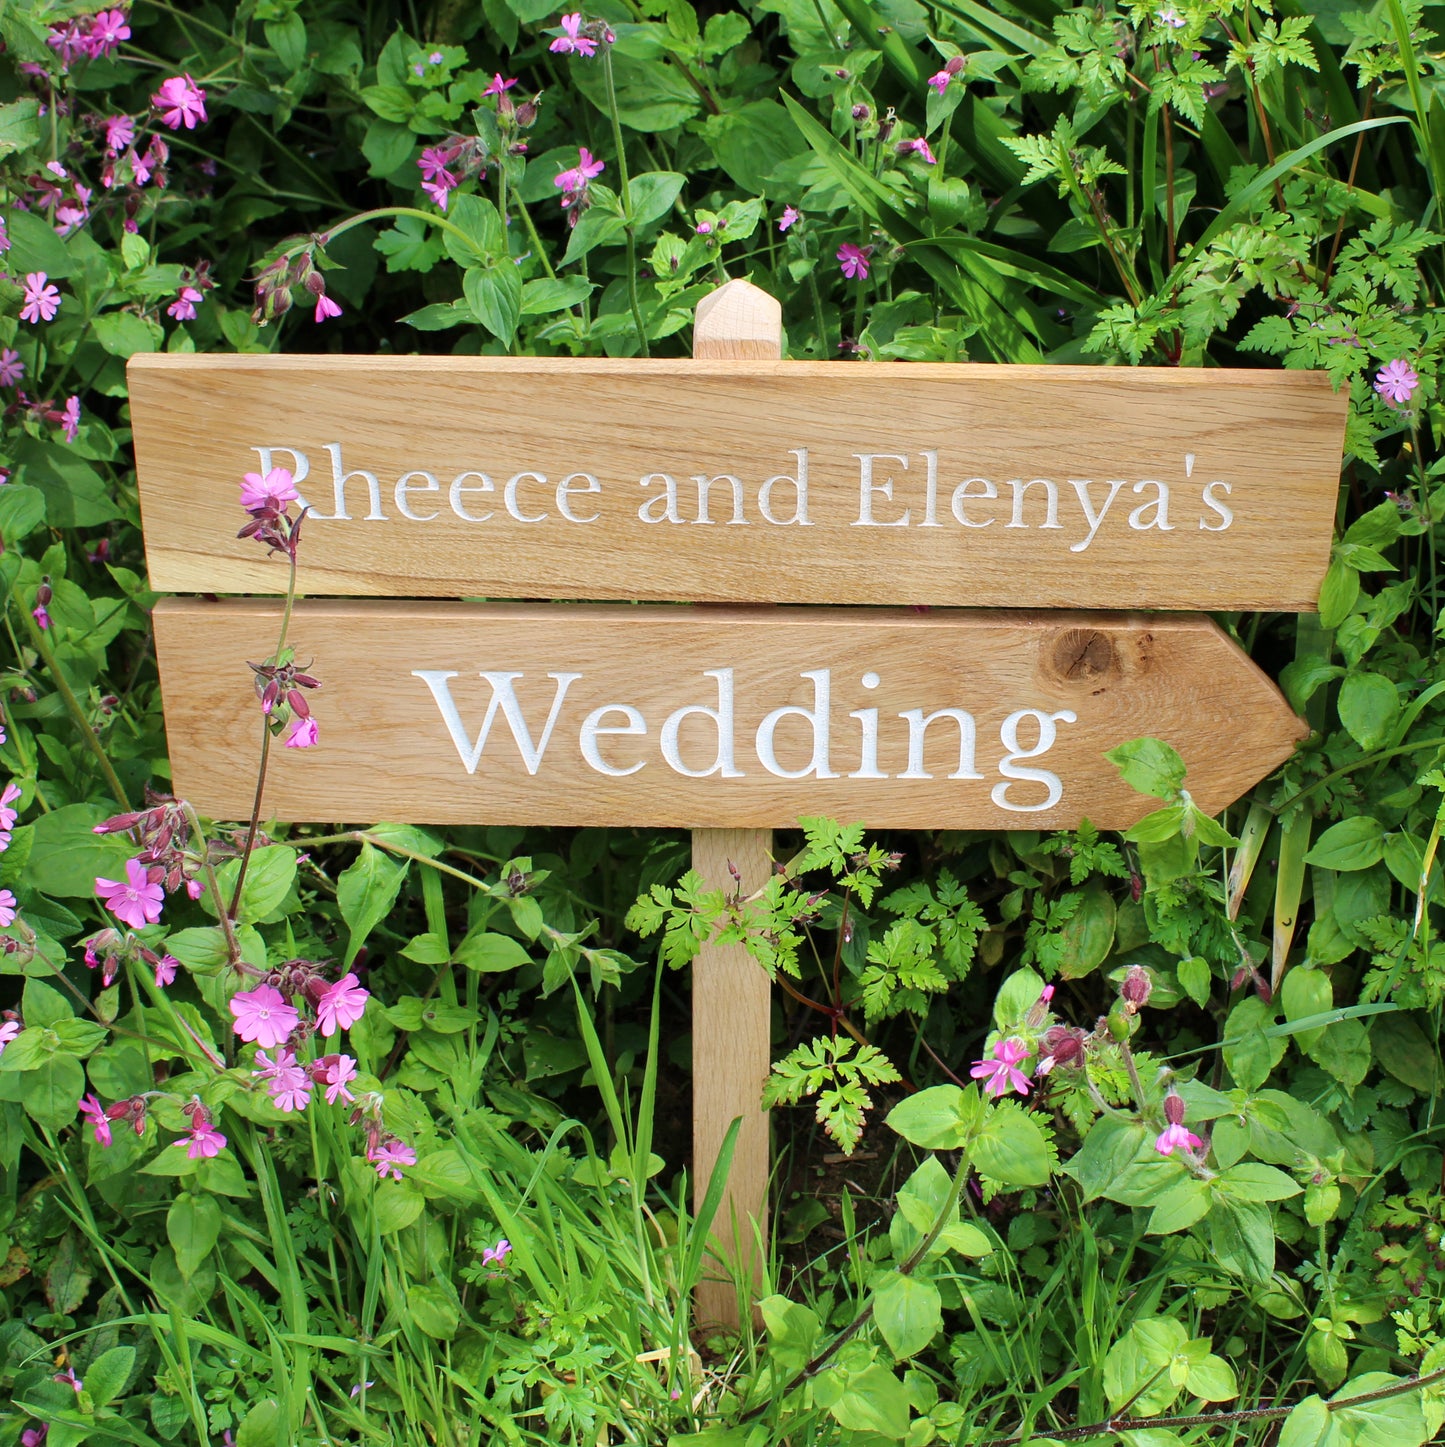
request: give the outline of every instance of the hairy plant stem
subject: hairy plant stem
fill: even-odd
[[[181,805],[193,834],[199,845],[198,853],[201,865],[227,946],[228,960],[233,969],[242,969],[241,953],[231,916],[222,908],[218,882],[210,860],[207,840],[200,821],[192,805],[188,801],[180,800]]]
[[[226,913],[230,920],[234,920],[238,911],[250,859],[254,849],[267,773],[272,734],[269,715],[263,714],[263,736],[252,810],[233,895]],[[273,657],[279,666],[285,646],[294,605],[296,589],[296,547],[293,535],[289,555],[289,577],[278,641]]]
[[[57,691],[88,750],[95,759],[108,786],[123,811],[129,811],[131,806],[123,786],[68,681],[44,632],[29,613],[22,608],[22,615],[32,643],[45,666]]]
[[[319,234],[314,239],[316,244],[324,248],[332,243],[336,238],[357,226],[373,220],[394,217],[411,217],[435,226],[452,235],[471,252],[476,253],[476,243],[459,227],[443,216],[412,207],[381,207],[354,215]],[[299,244],[287,249],[287,255],[306,248]]]
[[[618,162],[624,222],[627,268],[627,281],[629,302],[642,356],[646,358],[651,355],[642,319],[638,294],[634,213],[624,144],[616,95],[611,47],[604,42],[602,51],[609,112]]]
[[[1211,1428],[1246,1422],[1273,1420],[1288,1416],[1297,1404],[1280,1404],[1264,1407],[1188,1415],[1127,1418],[1118,1413],[1103,1421],[1079,1427],[1050,1430],[1042,1434],[1031,1431],[981,1442],[977,1447],[1014,1447],[1038,1435],[1043,1435],[1055,1440],[1068,1441],[1114,1433],[1153,1429],[1169,1429],[1201,1426]],[[1390,1386],[1349,1398],[1324,1402],[1325,1411],[1332,1413],[1387,1399],[1430,1386],[1445,1379],[1445,1367],[1428,1374],[1402,1380]]]

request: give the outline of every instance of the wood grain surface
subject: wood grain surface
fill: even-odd
[[[237,540],[239,479],[263,461],[308,471],[300,490],[311,506],[299,569],[304,594],[1059,607],[1314,609],[1330,546],[1346,403],[1321,372],[890,363],[877,365],[763,360],[764,340],[751,336],[736,360],[695,360],[136,355],[128,370],[150,580],[161,591],[283,592],[287,569],[249,541]]]
[[[1199,616],[1026,612],[712,608],[312,600],[296,605],[289,640],[324,684],[311,698],[321,740],[312,750],[274,749],[265,813],[287,820],[765,828],[791,825],[801,814],[867,821],[872,828],[994,828],[1125,827],[1155,805],[1123,785],[1102,753],[1137,735],[1159,735],[1182,753],[1194,801],[1213,814],[1283,760],[1306,730],[1271,683],[1217,625]],[[261,721],[245,666],[272,653],[282,605],[276,600],[173,600],[158,603],[154,620],[175,789],[211,817],[240,818],[248,814]]]
[[[762,1287],[768,1251],[770,1142],[768,1113],[761,1107],[761,1094],[772,1065],[770,978],[740,943],[720,944],[710,940],[701,947],[692,969],[693,1156],[694,1210],[700,1210],[729,1129],[739,1121],[727,1182],[712,1228],[717,1258],[706,1260],[692,1299],[696,1324],[736,1330],[744,1316],[737,1282],[747,1283],[755,1299]],[[693,335],[695,359],[777,360],[782,350],[781,306],[777,299],[747,281],[734,278],[706,295],[697,305]],[[691,866],[707,886],[743,899],[764,887],[773,867],[771,829],[693,829]],[[719,642],[726,638],[727,619],[720,621]]]

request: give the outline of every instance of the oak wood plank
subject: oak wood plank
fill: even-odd
[[[983,606],[1313,609],[1329,555],[1346,404],[1322,372],[897,363],[874,365],[764,360],[754,333],[742,361],[306,356],[135,356],[128,367],[150,580],[161,591],[282,592],[286,568],[236,536],[238,480],[263,460],[307,470],[301,493],[313,506],[299,568],[305,594]]]
[[[761,1093],[771,1067],[771,981],[742,945],[706,942],[692,969],[693,1152],[694,1208],[699,1208],[733,1119],[740,1122],[726,1187],[712,1230],[720,1258],[729,1269],[715,1276],[706,1264],[692,1301],[699,1324],[738,1327],[741,1315],[733,1275],[752,1284],[754,1298],[761,1288],[768,1249],[769,1116],[761,1105]],[[692,351],[698,361],[777,360],[783,351],[780,301],[746,280],[733,279],[708,294],[697,304]],[[706,883],[730,896],[745,897],[762,888],[773,865],[771,829],[695,829],[692,834],[692,866]],[[735,427],[746,430],[750,419],[739,415]]]
[[[282,820],[782,828],[804,813],[865,820],[874,828],[1074,828],[1085,817],[1101,828],[1124,828],[1156,805],[1121,783],[1103,752],[1143,733],[1166,738],[1183,756],[1194,801],[1213,814],[1285,759],[1307,730],[1266,677],[1213,622],[1200,616],[1051,612],[494,604],[423,601],[307,600],[296,605],[289,639],[325,685],[310,699],[322,733],[315,749],[274,749],[267,809]],[[211,817],[243,818],[249,811],[257,723],[245,663],[270,654],[281,614],[280,600],[169,600],[156,604],[154,621],[175,787]],[[528,767],[495,689],[510,693],[537,772]],[[604,706],[633,708],[592,719],[595,768],[583,752],[589,717]],[[1051,714],[1054,740],[1043,753],[1039,714]],[[964,718],[925,719],[952,708],[973,722],[971,751]],[[489,708],[495,716],[483,748],[476,748]]]

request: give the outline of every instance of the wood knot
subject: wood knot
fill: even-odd
[[[1052,669],[1057,677],[1074,682],[1089,683],[1118,670],[1118,663],[1113,643],[1108,634],[1095,629],[1075,628],[1061,633],[1054,646],[1052,656]]]

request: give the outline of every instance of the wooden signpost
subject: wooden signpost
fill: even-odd
[[[1319,374],[1136,369],[781,363],[779,305],[745,282],[730,282],[699,305],[693,362],[430,358],[137,356],[128,370],[151,584],[167,591],[282,593],[287,569],[237,532],[240,475],[285,465],[308,503],[290,642],[323,676],[316,749],[274,751],[266,810],[282,820],[692,827],[695,866],[717,888],[752,893],[771,869],[771,830],[811,813],[906,828],[1126,827],[1153,805],[1120,783],[1104,752],[1144,733],[1165,738],[1183,755],[1194,800],[1215,813],[1284,759],[1308,729],[1225,632],[1200,614],[1043,611],[1090,608],[1313,609],[1328,557],[1346,401]],[[279,600],[163,600],[154,620],[175,788],[206,814],[248,814],[256,705],[236,680],[275,646]],[[757,1099],[769,1067],[769,982],[738,947],[706,948],[694,976],[694,1178],[701,1189],[732,1119],[744,1118],[717,1233],[722,1250],[757,1273],[766,1236],[767,1131]],[[460,597],[894,605],[888,608],[677,607],[418,601]],[[730,1288],[716,1281],[698,1292],[701,1321],[736,1320]]]

